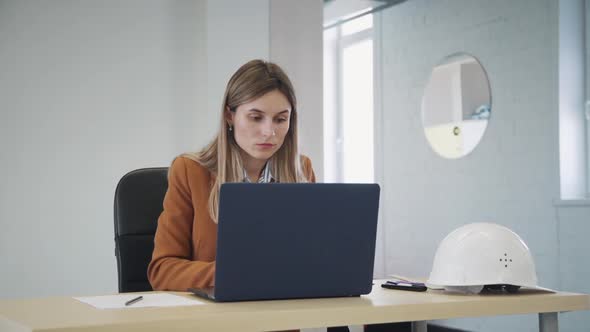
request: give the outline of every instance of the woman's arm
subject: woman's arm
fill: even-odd
[[[163,203],[164,209],[158,220],[158,225],[154,241],[154,250],[151,261],[148,267],[148,278],[154,290],[170,290],[185,291],[190,287],[202,288],[214,285],[215,261],[208,262],[204,261],[192,261],[192,255],[193,245],[192,234],[194,215],[194,209],[187,177],[187,169],[184,158],[176,158],[170,168],[168,178],[168,188]]]

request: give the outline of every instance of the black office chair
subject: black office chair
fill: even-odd
[[[156,231],[158,218],[163,209],[163,201],[168,185],[167,176],[168,168],[145,168],[132,171],[123,176],[118,183],[115,194],[114,205],[115,253],[117,258],[118,280],[119,292],[151,291],[152,289],[147,278],[147,268],[152,256],[154,245],[154,236]]]

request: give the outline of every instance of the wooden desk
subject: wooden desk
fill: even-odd
[[[280,330],[329,326],[356,325],[391,322],[414,321],[415,330],[426,331],[426,320],[518,314],[539,314],[540,329],[544,332],[557,331],[557,313],[564,311],[590,310],[590,295],[570,293],[543,293],[526,290],[519,294],[483,295],[473,295],[447,294],[435,291],[419,292],[389,290],[380,288],[381,281],[377,280],[371,294],[357,298],[344,298],[218,303],[210,303],[196,306],[100,310],[68,297],[59,297],[23,300],[0,300],[0,331],[71,331],[75,330],[92,331],[249,331]],[[175,293],[191,297],[188,293]]]

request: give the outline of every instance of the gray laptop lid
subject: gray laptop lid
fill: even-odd
[[[371,292],[373,271],[380,187],[376,184],[264,184],[228,183],[222,185],[220,194],[218,234],[214,297],[216,301],[232,301],[324,297],[357,296]]]

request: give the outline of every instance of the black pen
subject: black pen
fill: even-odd
[[[128,306],[137,302],[143,299],[143,296],[139,296],[137,297],[132,299],[126,302],[125,301],[125,306]]]

